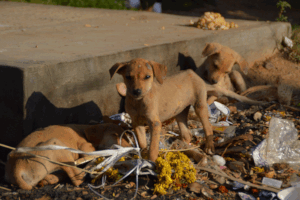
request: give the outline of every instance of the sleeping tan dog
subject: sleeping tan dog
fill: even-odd
[[[118,63],[111,67],[110,71],[111,79],[116,72],[122,75],[127,89],[125,104],[125,109],[132,119],[132,125],[137,135],[139,144],[142,149],[147,147],[144,124],[148,124],[150,128],[151,138],[150,143],[149,156],[150,160],[154,161],[158,158],[159,140],[163,122],[173,117],[177,120],[180,130],[180,136],[183,141],[188,143],[192,140],[187,125],[187,118],[190,106],[193,105],[197,115],[200,119],[203,125],[207,140],[205,150],[206,152],[211,154],[214,150],[212,127],[208,119],[208,109],[206,101],[207,97],[206,86],[205,82],[192,70],[188,70],[169,77],[165,77],[167,72],[166,66],[155,62],[139,58],[129,61],[131,62]]]
[[[95,151],[95,149],[103,149],[108,148],[113,144],[119,144],[120,134],[124,131],[120,126],[110,123],[105,124],[91,125],[55,125],[42,129],[36,131],[27,136],[17,147],[33,147],[49,145],[59,145],[81,150],[87,152]],[[60,170],[65,171],[72,182],[76,186],[80,185],[84,179],[85,173],[77,169],[52,163],[46,160],[23,153],[15,153],[13,150],[9,155],[5,170],[5,177],[6,181],[18,185],[21,189],[31,190],[33,186],[42,181],[43,184],[54,184],[60,181],[60,177],[50,173]],[[72,165],[72,163],[80,157],[78,154],[72,153],[66,150],[46,150],[44,151],[31,151],[30,153],[46,157],[52,160]],[[122,142],[122,146],[130,146],[127,141],[123,139]]]

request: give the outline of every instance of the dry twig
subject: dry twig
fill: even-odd
[[[236,178],[230,176],[224,173],[219,172],[219,171],[204,167],[197,166],[196,168],[200,170],[208,171],[208,172],[216,174],[232,180],[235,181],[236,181],[249,186],[252,187],[264,190],[266,190],[277,193],[280,191],[279,189],[267,186],[262,186],[253,184],[249,182]]]
[[[0,189],[8,191],[10,191],[12,190],[1,186],[0,185]]]

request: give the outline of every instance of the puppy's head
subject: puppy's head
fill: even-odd
[[[129,61],[131,62],[117,63],[111,67],[110,71],[111,79],[115,73],[121,74],[123,76],[124,82],[127,88],[127,92],[126,95],[129,95],[138,100],[143,98],[151,89],[155,77],[160,84],[163,84],[163,80],[166,76],[167,70],[166,66],[153,61],[149,61],[139,58]]]
[[[208,81],[212,84],[215,84],[219,82],[225,75],[230,73],[231,72],[234,65],[234,64],[238,64],[244,74],[247,74],[248,70],[248,65],[247,61],[243,58],[236,52],[229,48],[217,43],[207,43],[202,53],[203,56],[207,56],[208,67],[206,68],[207,72],[207,77]]]

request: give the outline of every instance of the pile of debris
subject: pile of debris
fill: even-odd
[[[233,106],[230,110],[236,110],[231,113],[227,107],[215,101],[210,107],[210,121],[214,127],[215,155],[211,156],[207,155],[201,150],[205,143],[204,131],[193,110],[191,109],[188,122],[193,138],[191,143],[187,144],[178,139],[179,133],[178,125],[174,119],[163,124],[164,131],[161,136],[159,157],[155,163],[148,161],[145,152],[141,152],[137,146],[128,151],[119,146],[115,146],[115,153],[105,154],[98,153],[98,158],[92,157],[85,166],[79,160],[76,164],[96,173],[91,175],[79,189],[69,184],[50,185],[33,190],[29,193],[19,189],[0,194],[0,199],[21,199],[42,197],[45,191],[47,197],[63,199],[95,199],[100,198],[129,199],[136,196],[137,199],[155,199],[180,197],[182,199],[236,199],[238,195],[242,200],[251,199],[300,199],[300,173],[299,169],[300,159],[299,140],[300,120],[299,113],[281,110],[278,104],[265,109],[260,106],[252,106],[242,111]],[[119,120],[128,124],[128,131],[130,131],[130,120],[127,114],[111,116],[115,120]],[[127,133],[132,143],[136,143],[134,132],[132,137]]]
[[[227,30],[231,28],[238,28],[238,25],[233,22],[226,22],[224,17],[219,13],[209,12],[205,12],[203,16],[201,16],[199,20],[196,22],[190,21],[190,25],[194,26],[200,29],[209,30]]]

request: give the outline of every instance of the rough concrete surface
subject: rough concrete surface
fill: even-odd
[[[218,42],[233,49],[242,55],[251,63],[264,57],[272,55],[281,41],[283,36],[288,36],[292,33],[290,23],[278,23],[225,19],[229,21],[233,21],[238,24],[240,28],[223,31],[209,31],[187,26],[190,20],[196,21],[197,18],[137,11],[122,11],[86,8],[75,8],[69,7],[7,2],[1,1],[0,6],[0,77],[0,119],[3,125],[1,132],[1,142],[10,145],[15,145],[26,135],[35,129],[53,124],[74,123],[87,123],[91,120],[99,121],[102,115],[110,115],[119,112],[122,101],[115,88],[115,84],[122,81],[121,76],[115,76],[111,81],[108,71],[111,66],[117,62],[123,62],[138,57],[156,61],[168,65],[168,76],[180,70],[199,67],[204,60],[201,55],[202,50],[207,42]]]

